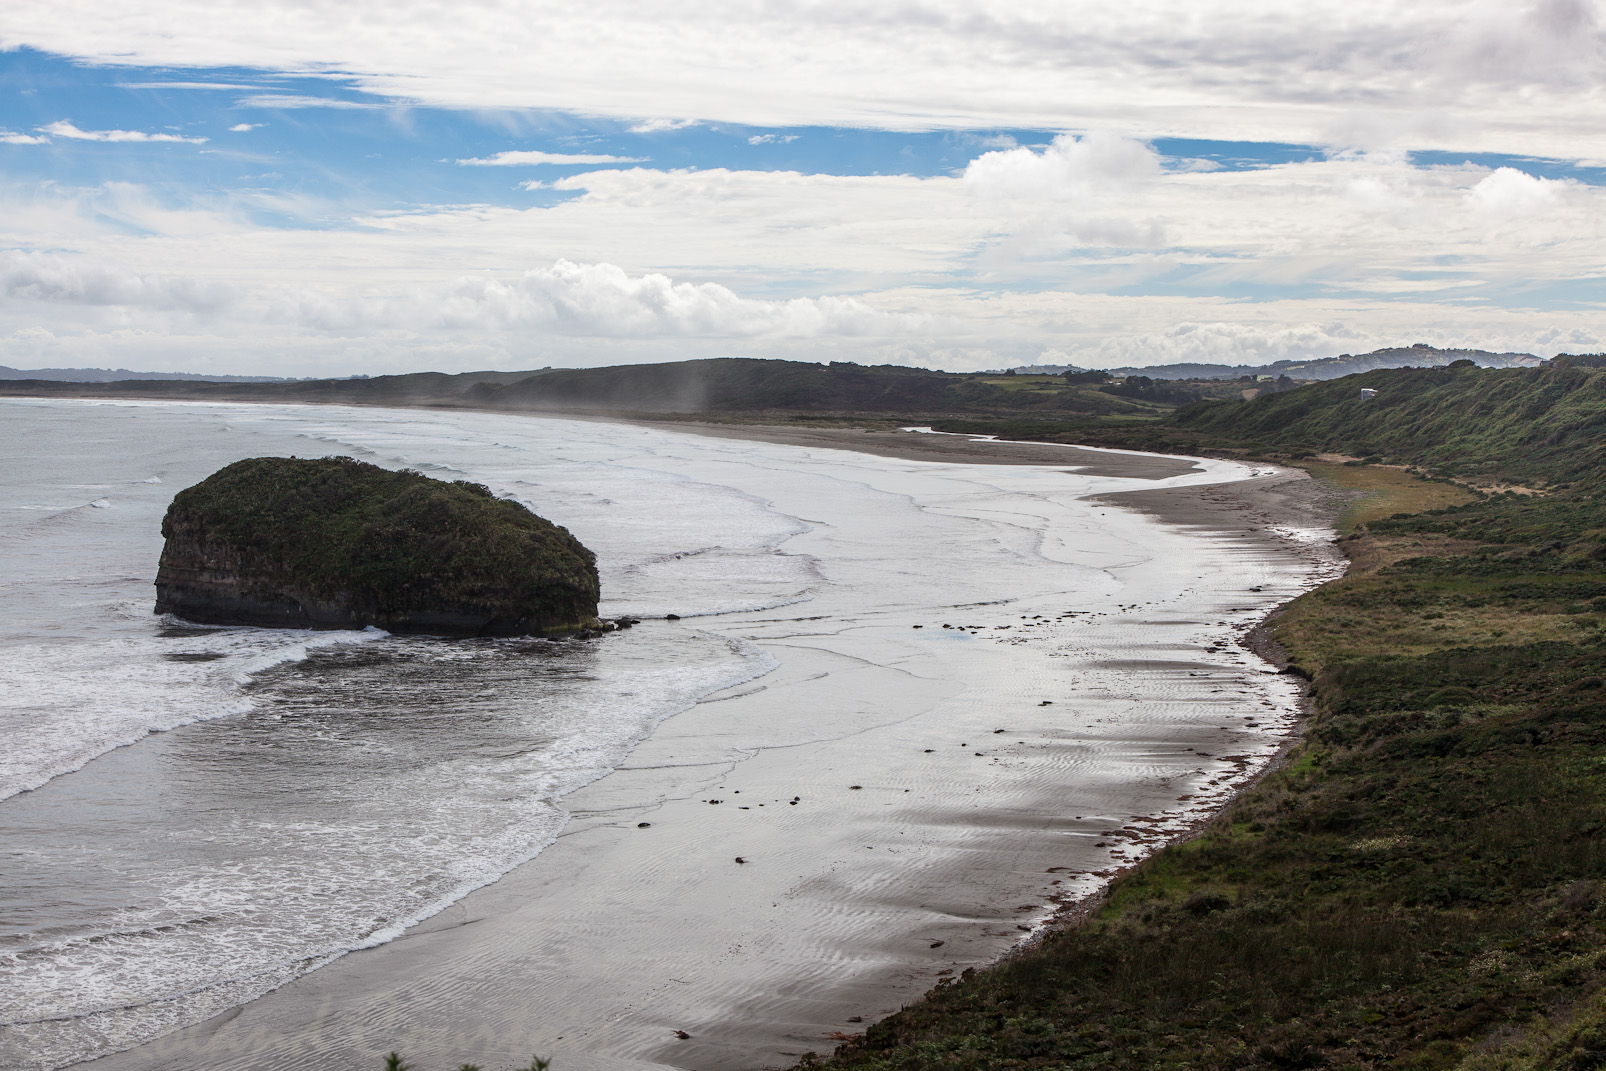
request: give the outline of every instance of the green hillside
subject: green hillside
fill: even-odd
[[[1130,382],[1113,386],[1091,381],[1069,382],[1062,376],[957,374],[903,366],[719,358],[704,360],[596,368],[516,372],[418,373],[367,378],[258,383],[139,380],[105,383],[18,380],[0,381],[0,394],[46,397],[133,397],[223,401],[302,402],[488,409],[519,412],[575,412],[686,418],[784,419],[794,414],[897,421],[959,415],[1043,414],[1056,421],[1069,418],[1151,420],[1169,413],[1177,405],[1210,396],[1236,395],[1236,384]]]
[[[1606,472],[1606,358],[1561,358],[1541,369],[1479,369],[1468,362],[1443,368],[1375,371],[1240,402],[1207,403],[1181,408],[1167,424],[1195,434],[1238,441],[1252,449],[1294,454],[1324,451],[1415,464],[1447,475],[1544,482],[1599,481]]]
[[[1606,355],[1562,356],[1539,369],[1481,369],[1465,363],[1440,368],[1379,370],[1242,400],[1207,401],[1184,405],[1156,420],[1091,422],[1039,413],[992,417],[956,416],[933,425],[944,431],[994,434],[1014,438],[1174,452],[1219,452],[1296,459],[1327,453],[1416,467],[1433,474],[1484,483],[1601,485],[1606,474]]]
[[[1152,416],[1169,409],[1127,399],[1053,376],[973,376],[891,365],[871,366],[733,358],[553,371],[502,386],[483,385],[471,391],[476,402],[507,409],[579,410],[692,415],[774,412],[910,415],[934,413],[1039,410],[1085,415]]]

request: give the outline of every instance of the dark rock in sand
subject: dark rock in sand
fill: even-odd
[[[463,636],[568,634],[595,626],[599,585],[594,555],[567,531],[474,483],[438,481],[410,471],[392,471],[347,458],[299,459],[257,458],[233,463],[175,497],[162,524],[165,543],[158,571],[156,611],[203,623],[347,629],[375,626],[389,631]]]

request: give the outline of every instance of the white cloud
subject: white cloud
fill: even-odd
[[[0,144],[48,144],[48,138],[28,134],[6,131],[0,131]]]
[[[921,325],[921,316],[885,314],[856,299],[830,296],[776,301],[746,298],[717,283],[677,282],[662,273],[630,274],[614,264],[558,261],[550,267],[527,271],[513,279],[482,275],[461,277],[441,286],[417,286],[402,299],[342,298],[301,289],[274,297],[267,317],[328,330],[361,331],[379,323],[392,328],[401,323],[420,329],[538,332],[559,337],[633,339],[761,339],[846,337],[894,333]]]
[[[700,125],[699,120],[690,119],[650,118],[631,124],[628,129],[631,133],[644,134],[670,132]]]
[[[1078,356],[1104,367],[1179,363],[1266,364],[1277,360],[1327,356],[1373,348],[1343,321],[1320,323],[1262,324],[1226,321],[1176,323],[1163,330],[1103,340],[1081,350]]]
[[[44,134],[75,140],[127,143],[162,142],[196,144],[205,143],[208,139],[202,136],[191,137],[165,133],[150,133],[141,131],[115,130],[85,131],[79,128],[70,121],[62,120],[39,128]]]
[[[351,110],[382,109],[386,104],[374,102],[364,102],[333,98],[300,95],[296,94],[264,93],[241,98],[235,102],[235,107],[280,110],[317,108]]]
[[[776,143],[783,144],[798,140],[801,135],[783,135],[772,133],[749,136],[747,140],[750,145],[759,145]]]
[[[229,128],[230,132],[247,132],[264,126],[266,124],[241,123],[233,125]]]
[[[504,151],[490,157],[461,159],[456,161],[459,165],[472,166],[527,166],[550,165],[591,165],[646,162],[647,157],[626,157],[602,154],[566,154],[529,150],[525,151]]]
[[[694,120],[741,123],[763,129],[837,124],[887,129],[1064,130],[1108,125],[1145,139],[1166,136],[1365,145],[1398,142],[1414,147],[1606,159],[1606,128],[1594,120],[1606,105],[1606,68],[1598,0],[1419,0],[1410,4],[1324,0],[1270,7],[1261,0],[1135,0],[1117,5],[1088,0],[924,0],[918,4],[868,5],[852,0],[785,5],[716,0],[697,5],[643,6],[633,0],[591,0],[581,8],[551,0],[533,0],[512,20],[500,0],[463,0],[444,18],[436,6],[357,0],[325,6],[286,0],[8,0],[0,48],[28,47],[127,67],[243,67],[296,72],[350,72],[363,88],[398,100],[468,108],[537,108],[619,118],[647,132]]]
[[[211,311],[228,303],[231,296],[228,286],[193,277],[141,274],[87,258],[7,250],[0,253],[0,294],[8,298],[61,304],[98,306],[125,305],[170,310]]]
[[[1357,154],[1245,171],[1124,172],[1093,153],[1045,165],[1046,148],[1018,155],[1040,196],[982,196],[966,176],[839,176],[780,171],[604,169],[549,180],[546,187],[573,195],[532,205],[428,207],[346,219],[327,201],[221,198],[180,208],[133,185],[0,187],[0,249],[8,248],[0,294],[0,335],[35,325],[56,334],[48,363],[139,365],[139,356],[237,354],[238,370],[276,373],[593,364],[729,355],[933,362],[956,368],[1028,363],[1050,348],[1087,367],[1203,359],[1231,364],[1362,351],[1379,345],[1425,341],[1545,352],[1597,348],[1606,336],[1606,304],[1579,303],[1578,282],[1606,275],[1606,189],[1472,166],[1418,167],[1396,154]],[[264,206],[278,219],[306,219],[306,228],[256,224]]]
[[[1563,192],[1580,184],[1575,182],[1552,180],[1536,177],[1511,167],[1501,167],[1488,174],[1468,191],[1468,198],[1474,210],[1488,217],[1507,219],[1531,216],[1555,206]]]
[[[1026,146],[988,152],[971,161],[963,175],[970,188],[983,196],[1043,200],[1084,196],[1092,190],[1149,182],[1161,175],[1161,158],[1145,143],[1101,130],[1081,137],[1061,135],[1041,151]]]
[[[148,90],[216,90],[247,91],[256,90],[261,87],[244,84],[197,81],[157,81],[155,82],[137,82],[119,83],[120,88]]]

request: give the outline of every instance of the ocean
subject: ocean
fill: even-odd
[[[1124,608],[1135,544],[1112,536],[1122,512],[1088,504],[1086,494],[1151,485],[1036,466],[963,466],[710,438],[634,426],[501,415],[325,407],[8,400],[0,404],[0,555],[5,614],[0,633],[0,1067],[45,1071],[132,1047],[248,1002],[355,950],[383,944],[542,853],[571,821],[564,799],[620,767],[659,725],[711,698],[762,690],[791,657],[771,626],[779,619],[838,635],[896,630],[898,643],[940,643],[953,680],[988,682],[1030,651],[1054,655],[1040,603]],[[261,455],[342,456],[485,484],[567,527],[598,554],[606,616],[637,615],[644,625],[588,641],[452,640],[365,633],[198,627],[151,613],[162,514],[173,494],[235,459]],[[1151,570],[1178,600],[1209,580],[1180,549]],[[1297,591],[1309,579],[1256,566],[1241,581],[1267,588],[1245,615]],[[879,718],[867,700],[819,714],[821,722]],[[1215,462],[1170,484],[1218,480],[1242,470]],[[969,642],[984,628],[1018,630],[987,644]],[[929,708],[953,692],[909,688]]]

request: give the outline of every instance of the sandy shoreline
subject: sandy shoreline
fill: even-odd
[[[1018,441],[1001,441],[949,434],[912,434],[907,432],[850,428],[799,428],[786,426],[631,420],[632,424],[721,438],[746,439],[795,446],[843,449],[908,460],[964,463],[1061,466],[1093,475],[1153,480],[1198,471],[1193,459],[1093,447]],[[1280,543],[1283,538],[1267,528],[1312,530],[1330,528],[1346,502],[1341,493],[1318,484],[1302,471],[1266,465],[1260,468],[1276,475],[1238,483],[1118,492],[1102,498],[1112,504],[1142,511],[1170,523],[1211,530],[1234,531]]]
[[[792,446],[846,450],[906,460],[985,464],[1062,466],[1092,475],[1144,479],[1159,479],[1195,471],[1196,467],[1190,459],[1108,449],[1017,441],[1001,441],[951,434],[920,434],[896,430],[794,427],[785,425],[727,424],[693,421],[657,421],[634,419],[622,423],[718,438],[767,442]]]
[[[621,769],[564,800],[573,818],[561,839],[536,859],[387,945],[346,957],[238,1010],[88,1066],[100,1069],[363,1067],[395,1047],[420,1066],[511,1066],[538,1051],[573,1069],[782,1067],[916,998],[941,977],[993,961],[1120,868],[1210,813],[1280,747],[1293,720],[1296,685],[1233,643],[1330,565],[1331,553],[1307,533],[1331,516],[1325,494],[1303,474],[1270,469],[1253,481],[1119,493],[1096,500],[1125,507],[1106,521],[1146,547],[1202,546],[1193,616],[1171,610],[1166,561],[1111,563],[1125,581],[1121,602],[1066,609],[1065,599],[1045,594],[1040,605],[956,610],[950,620],[999,647],[994,679],[963,685],[943,675],[940,657],[901,645],[911,625],[938,630],[945,621],[896,622],[830,632],[784,610],[746,616],[740,638],[788,650],[782,669],[764,681],[714,696],[662,725]],[[994,443],[892,432],[651,423],[666,430],[925,461],[1052,466],[1143,481],[1179,476],[1194,468],[1185,460],[1038,444]],[[1058,663],[987,632],[1051,613]],[[1125,652],[1119,658],[1077,658],[1095,645]],[[875,718],[853,714],[873,696]]]

